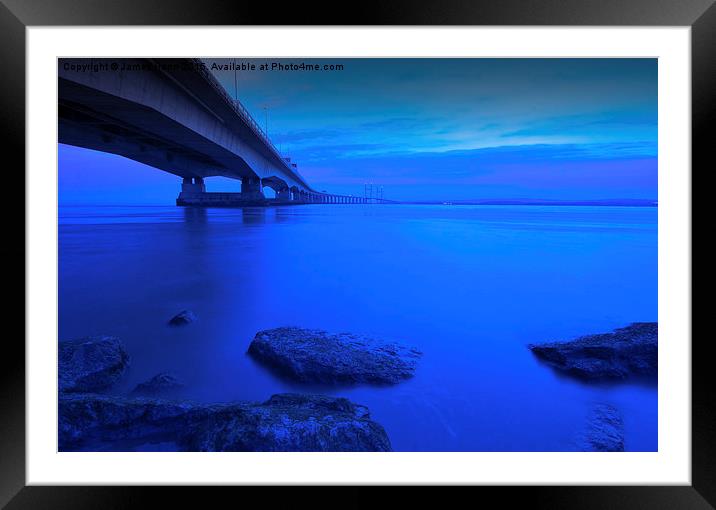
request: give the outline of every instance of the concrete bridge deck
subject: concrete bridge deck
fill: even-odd
[[[206,205],[210,204],[235,205],[277,203],[369,203],[368,198],[331,194],[314,190],[298,170],[297,164],[279,153],[268,136],[239,101],[231,98],[203,63],[197,59],[60,59],[58,63],[58,92],[59,142],[120,155],[182,177],[181,191],[177,200],[178,205]],[[205,178],[220,176],[241,180],[241,193],[206,193]],[[262,191],[266,187],[273,189],[277,198],[269,203]]]

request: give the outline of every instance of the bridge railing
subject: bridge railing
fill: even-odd
[[[231,97],[217,79],[200,59],[192,59],[195,67],[213,88],[224,98],[226,102],[232,106],[234,111],[250,126],[255,133],[268,147],[276,156],[289,172],[296,174],[305,184],[305,180],[296,169],[286,162],[281,154],[270,139],[267,133],[263,130],[243,104],[237,99]]]

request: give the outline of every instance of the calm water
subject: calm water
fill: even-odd
[[[302,391],[340,395],[370,407],[372,417],[384,426],[395,450],[500,451],[571,451],[592,403],[611,402],[623,411],[627,450],[657,450],[657,387],[645,385],[594,386],[561,377],[532,357],[525,344],[607,331],[635,321],[657,321],[657,208],[497,206],[311,205],[260,209],[186,209],[175,207],[61,207],[59,224],[59,330],[61,339],[98,334],[121,336],[133,361],[128,377],[115,391],[122,393],[161,371],[172,371],[187,383],[186,397],[201,401],[262,400],[277,392]],[[288,384],[251,360],[245,352],[256,331],[286,325],[364,333],[414,346],[425,352],[415,378],[393,387],[311,388]],[[166,321],[184,308],[196,312],[199,321],[184,328],[169,328]]]

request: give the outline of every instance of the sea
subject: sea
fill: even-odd
[[[534,357],[526,345],[610,331],[634,322],[657,321],[657,208],[607,206],[319,204],[236,209],[184,208],[173,206],[60,206],[59,211],[59,340],[108,334],[122,339],[131,358],[130,370],[112,392],[121,395],[160,372],[171,372],[186,384],[179,397],[202,402],[264,401],[274,394],[287,392],[316,393],[345,397],[369,408],[372,419],[383,425],[395,451],[568,451],[577,449],[591,409],[600,402],[612,405],[622,412],[627,451],[657,451],[657,382],[586,383],[561,375]],[[248,346],[258,330],[289,326],[366,335],[411,346],[423,352],[414,377],[396,385],[338,387],[296,384],[279,377],[247,355]],[[199,320],[184,327],[169,327],[167,321],[182,310],[192,310]]]

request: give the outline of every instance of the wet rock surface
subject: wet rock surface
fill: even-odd
[[[182,326],[187,325],[196,321],[197,317],[192,311],[188,310],[184,310],[179,313],[170,319],[169,325],[174,326]]]
[[[132,395],[145,396],[154,396],[171,395],[184,388],[185,384],[170,373],[159,373],[150,379],[137,385],[132,392]]]
[[[108,336],[96,336],[58,342],[58,352],[59,392],[90,392],[99,391],[109,388],[121,378],[129,364],[129,358],[119,338]]]
[[[369,410],[346,399],[315,395],[279,394],[262,403],[244,402],[221,404],[206,404],[138,397],[133,398],[93,394],[64,393],[59,396],[59,442],[61,452],[81,449],[84,444],[114,444],[128,440],[142,440],[163,441],[176,444],[180,451],[387,451],[391,449],[389,440],[382,426],[370,419]]]
[[[538,358],[559,371],[584,380],[621,380],[633,377],[656,378],[658,366],[658,324],[652,321],[644,323],[634,323],[626,327],[617,329],[610,333],[583,336],[571,341],[534,344],[527,346]]]
[[[606,404],[596,404],[589,414],[586,428],[578,441],[580,451],[601,452],[618,452],[625,451],[624,440],[623,420],[620,411],[612,405]]]
[[[254,358],[293,380],[306,383],[341,384],[367,383],[384,384],[394,384],[413,376],[418,360],[422,354],[418,351],[393,343],[386,343],[365,337],[346,333],[338,334],[330,334],[325,331],[288,327],[259,331],[249,346],[248,353]]]

